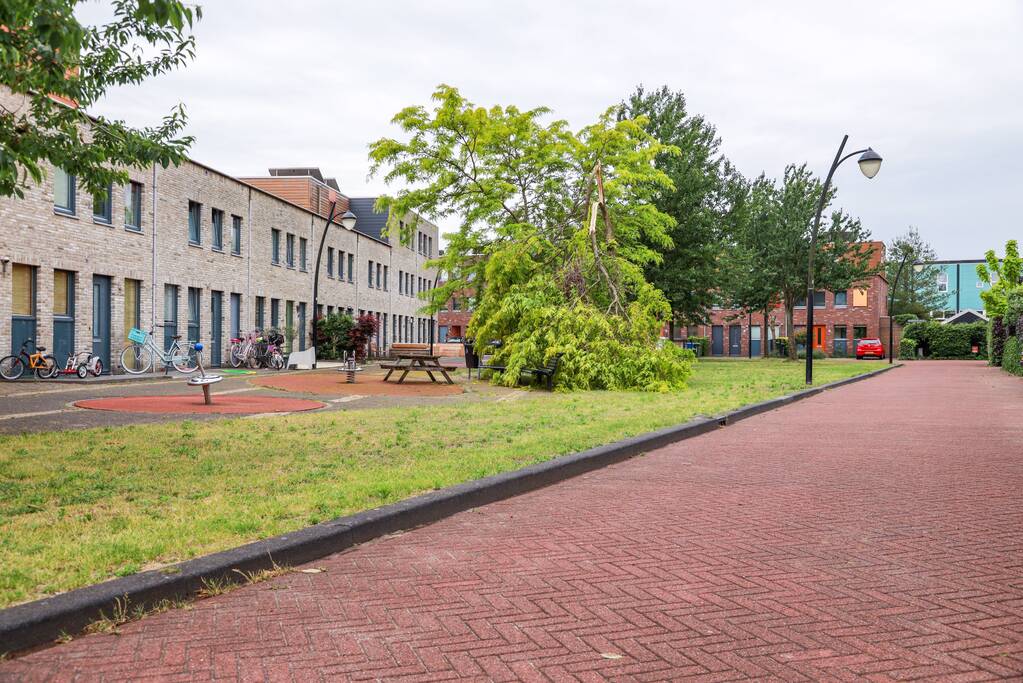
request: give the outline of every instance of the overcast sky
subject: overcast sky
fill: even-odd
[[[351,197],[387,192],[379,178],[368,178],[367,145],[382,136],[399,134],[388,122],[403,105],[426,104],[437,83],[454,85],[477,104],[547,105],[578,129],[641,83],[653,88],[665,84],[686,94],[690,110],[705,115],[718,129],[726,156],[744,173],[780,176],[787,162],[806,162],[823,176],[844,133],[850,134],[849,150],[872,145],[885,159],[880,175],[868,182],[850,161],[838,171],[839,203],[885,241],[914,224],[944,259],[980,258],[985,250],[1023,236],[1019,206],[1023,184],[1023,4],[1012,1],[806,3],[784,2],[461,1],[206,0],[197,30],[197,59],[186,69],[130,89],[116,90],[93,111],[151,126],[178,101],[187,104],[193,158],[233,175],[263,174],[271,166],[318,166]],[[107,2],[88,3],[80,14],[94,18]]]

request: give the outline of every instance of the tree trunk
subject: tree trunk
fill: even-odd
[[[786,329],[788,340],[788,355],[790,360],[798,360],[796,342],[794,338],[794,302],[786,297],[785,303]]]
[[[769,354],[769,323],[768,321],[769,307],[765,307],[763,314],[763,331],[762,340],[763,338],[762,347],[762,357],[766,359]]]

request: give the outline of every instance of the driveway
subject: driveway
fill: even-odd
[[[0,680],[18,680],[212,679],[277,680],[535,680],[539,681],[780,679],[785,680],[998,679],[1023,675],[1023,381],[977,363],[919,362],[575,479],[358,547],[307,566],[316,573],[292,573],[123,626],[119,635],[88,636],[0,664]]]

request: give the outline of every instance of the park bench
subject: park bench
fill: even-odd
[[[523,369],[523,373],[533,374],[534,379],[544,379],[546,387],[548,391],[553,391],[553,380],[558,368],[562,354],[559,353],[554,355],[544,368]]]

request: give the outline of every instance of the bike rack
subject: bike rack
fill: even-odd
[[[223,377],[219,375],[207,375],[202,365],[202,355],[203,345],[197,342],[193,345],[196,352],[196,361],[200,375],[196,377],[190,377],[187,381],[188,386],[200,386],[203,392],[205,405],[212,405],[212,399],[210,386],[215,383],[222,381]]]

